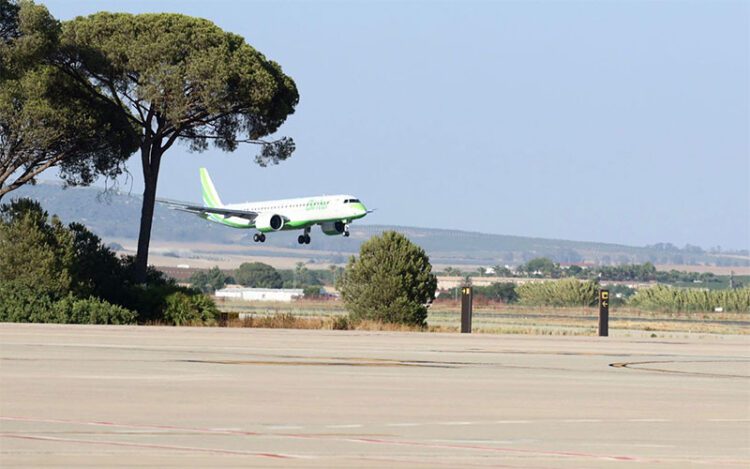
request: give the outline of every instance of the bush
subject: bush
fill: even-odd
[[[427,315],[426,305],[433,300],[437,284],[437,280],[424,250],[411,242],[402,234],[392,231],[388,231],[379,236],[373,237],[361,245],[359,258],[351,257],[344,274],[340,279],[337,286],[353,320],[369,320],[387,323],[394,323],[424,326]]]
[[[592,306],[596,304],[598,300],[599,285],[592,281],[582,281],[572,278],[566,278],[558,281],[548,281],[536,283],[528,283],[518,286],[516,290],[521,304],[536,306]]]
[[[516,286],[514,283],[506,282],[502,283],[498,282],[484,287],[474,287],[475,294],[483,296],[490,300],[501,301],[507,304],[516,302],[518,298],[518,295],[516,291]]]
[[[55,316],[61,319],[63,323],[74,324],[135,324],[138,315],[134,312],[117,305],[113,305],[97,298],[93,297],[82,299],[69,295],[56,303],[54,306],[56,312]]]
[[[50,323],[81,324],[131,324],[136,322],[136,313],[121,307],[93,297],[85,299],[80,299],[70,294],[57,301],[45,294],[26,287],[21,284],[3,283],[0,287],[0,322]]]
[[[119,324],[165,320],[173,324],[202,322],[211,323],[215,322],[216,309],[212,300],[191,290],[180,287],[152,267],[148,267],[146,285],[134,284],[134,257],[119,258],[83,225],[74,223],[66,227],[55,217],[50,217],[37,202],[27,199],[19,199],[0,207],[0,320],[22,322]]]
[[[647,309],[655,309],[671,311],[713,311],[719,307],[728,312],[730,311],[746,313],[750,312],[750,288],[727,290],[711,290],[674,288],[662,285],[657,285],[652,287],[640,289],[629,299],[628,304],[632,306]]]
[[[211,299],[205,295],[201,294],[191,294],[181,291],[177,291],[167,296],[165,300],[166,304],[163,315],[163,319],[167,324],[176,325],[214,325],[219,312]]]
[[[59,323],[64,321],[55,316],[54,301],[49,295],[35,290],[21,282],[0,282],[0,322],[46,322]]]

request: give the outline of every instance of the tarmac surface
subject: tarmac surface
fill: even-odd
[[[710,336],[678,338],[564,337],[331,331],[0,324],[0,466],[135,467],[233,466],[296,467],[529,467],[533,468],[614,467],[750,467],[750,336]]]

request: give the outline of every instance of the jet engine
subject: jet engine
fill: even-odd
[[[325,222],[321,223],[321,229],[325,235],[340,235],[344,233],[345,229],[345,224],[341,221],[336,221],[334,222]]]
[[[262,232],[277,231],[281,230],[285,223],[285,219],[281,215],[268,213],[261,213],[255,220],[255,224],[257,229]]]

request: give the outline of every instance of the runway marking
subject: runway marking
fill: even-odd
[[[66,438],[17,434],[0,433],[0,438],[8,438],[57,442],[66,443],[73,443],[114,446],[155,449],[196,452],[226,454],[252,456],[276,459],[295,459],[310,458],[310,457],[276,453],[233,450],[214,448],[195,447],[171,445],[140,443],[123,442],[106,440],[93,440]]]
[[[353,428],[360,428],[364,426],[361,424],[340,424],[338,425],[326,425],[326,428],[336,429]]]
[[[750,419],[708,419],[709,422],[750,422]]]
[[[625,421],[629,422],[633,422],[652,423],[660,423],[671,422],[671,421],[667,419],[655,418],[641,418],[639,419],[628,419]]]
[[[569,423],[598,423],[603,421],[600,419],[563,419],[562,422]]]
[[[432,448],[447,449],[477,450],[486,452],[509,453],[535,454],[555,456],[584,458],[606,460],[629,461],[643,461],[645,460],[632,456],[626,456],[616,455],[616,456],[577,452],[534,449],[491,447],[491,446],[460,444],[438,444],[404,440],[394,440],[371,438],[345,438],[341,440],[360,443],[378,444],[398,446],[411,446]]]
[[[0,420],[52,423],[80,425],[101,426],[126,428],[143,429],[170,431],[183,431],[199,433],[235,434],[248,436],[263,435],[262,433],[248,431],[220,430],[216,430],[209,428],[203,428],[185,427],[166,425],[155,425],[129,424],[101,421],[81,421],[65,419],[51,419],[22,417],[0,416]]]
[[[432,363],[425,363],[409,361],[390,361],[378,360],[356,361],[325,361],[312,359],[308,361],[294,361],[256,360],[201,360],[181,359],[174,362],[187,363],[220,364],[223,365],[248,365],[271,366],[326,366],[359,367],[414,367],[437,368],[457,368],[458,366],[436,362]]]
[[[0,416],[0,420],[72,424],[129,428],[143,428],[186,431],[200,433],[285,438],[326,441],[334,441],[381,445],[421,447],[443,449],[456,449],[497,453],[515,453],[584,458],[604,460],[633,461],[644,461],[636,457],[617,455],[613,456],[579,452],[515,448],[506,448],[479,445],[457,444],[438,444],[407,440],[394,440],[378,438],[356,437],[343,437],[327,435],[305,434],[286,434],[264,433],[248,431],[216,430],[209,428],[184,427],[164,425],[122,424],[113,422],[91,421],[80,421],[65,419],[50,419],[23,417]],[[28,435],[0,433],[0,437],[16,438],[64,442],[76,442],[93,444],[125,446],[233,454],[270,457],[297,458],[303,458],[303,456],[258,452],[246,452],[231,450],[163,445],[91,440],[80,440]]]

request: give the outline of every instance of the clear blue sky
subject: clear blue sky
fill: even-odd
[[[300,105],[278,134],[294,137],[298,148],[293,158],[276,167],[262,169],[252,163],[257,147],[245,147],[230,155],[213,148],[202,154],[190,154],[185,147],[172,149],[165,157],[157,194],[162,197],[198,201],[200,192],[197,167],[208,166],[224,202],[350,192],[378,211],[364,221],[371,223],[453,228],[494,233],[643,245],[661,241],[733,248],[750,248],[750,2],[647,2],[379,2],[91,1],[42,1],[59,20],[101,11],[177,12],[209,19],[226,30],[237,33],[294,77],[301,94]],[[143,190],[138,158],[131,159],[135,193]]]

